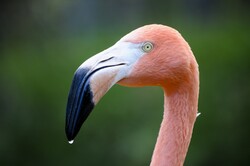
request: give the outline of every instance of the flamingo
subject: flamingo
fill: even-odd
[[[99,53],[82,63],[76,71],[73,80],[69,94],[68,99],[66,115],[66,136],[71,144],[79,131],[82,125],[97,103],[112,86],[117,83],[123,86],[133,87],[150,86],[161,86],[164,92],[164,113],[155,147],[153,153],[150,166],[180,166],[184,164],[185,159],[192,135],[194,125],[197,116],[199,87],[199,72],[197,62],[188,44],[178,31],[168,26],[157,24],[151,24],[139,28],[122,37],[119,41],[109,48]]]

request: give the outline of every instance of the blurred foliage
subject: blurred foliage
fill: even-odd
[[[250,116],[250,104],[249,100],[250,88],[250,50],[249,1],[212,1],[204,0],[157,2],[148,0],[106,1],[60,1],[56,0],[36,1],[27,0],[23,1],[1,1],[0,32],[0,75],[0,129],[1,133],[0,142],[0,165],[92,165],[133,165],[140,166],[149,165],[162,116],[163,104],[163,93],[159,87],[129,88],[118,86],[113,87],[100,102],[83,126],[73,145],[68,144],[64,131],[65,110],[68,92],[75,69],[87,58],[112,45],[121,37],[130,31],[145,24],[158,23],[169,25],[179,30],[190,45],[199,63],[200,71],[200,87],[199,110],[201,114],[197,120],[185,165],[248,165],[248,158],[250,154],[249,136],[250,128],[248,124]]]

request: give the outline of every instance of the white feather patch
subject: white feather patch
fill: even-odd
[[[196,116],[197,117],[202,113],[198,112]]]

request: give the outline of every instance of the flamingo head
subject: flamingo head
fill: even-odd
[[[116,83],[126,86],[160,86],[167,87],[171,91],[179,87],[186,82],[192,77],[192,72],[197,68],[193,54],[188,44],[176,30],[167,26],[154,24],[144,26],[133,31],[122,38],[111,47],[95,55],[87,60],[76,70],[71,87],[68,98],[66,117],[66,134],[69,141],[73,140],[79,131],[83,123],[98,102],[109,89]]]

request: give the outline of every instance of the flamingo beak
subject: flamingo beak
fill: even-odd
[[[87,118],[95,106],[98,102],[111,87],[116,83],[122,79],[128,76],[131,69],[135,63],[144,53],[139,49],[141,44],[136,44],[128,42],[117,42],[115,45],[106,50],[102,52],[97,54],[86,61],[76,70],[70,90],[68,97],[68,100],[66,114],[66,124],[65,128],[67,137],[69,142],[73,142],[74,139],[78,133],[83,123]]]

